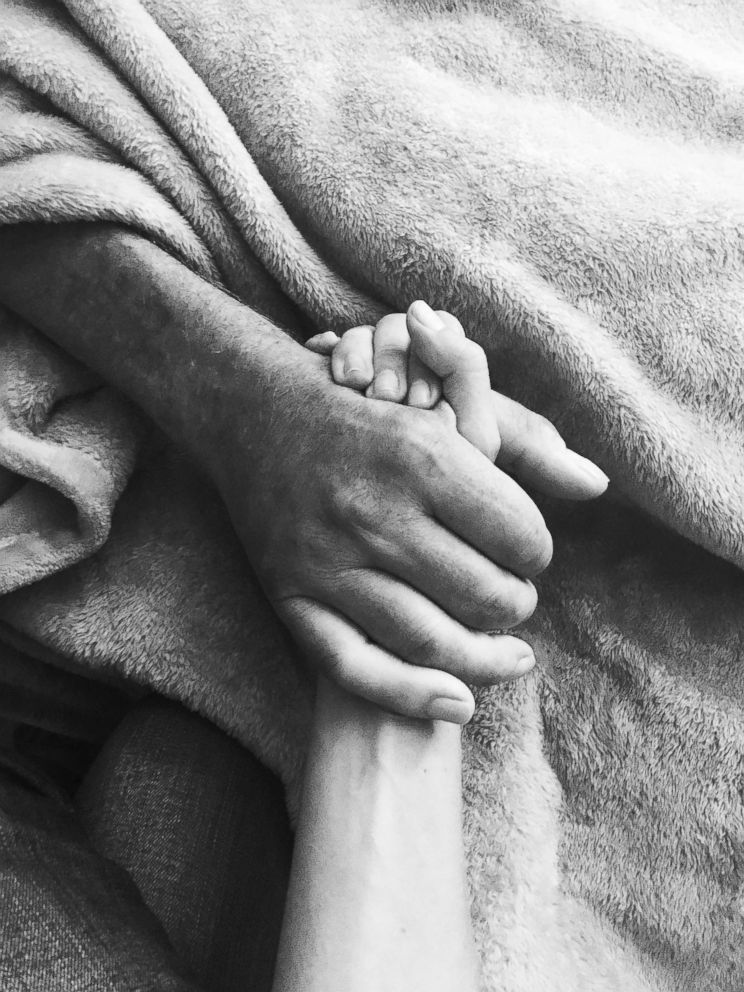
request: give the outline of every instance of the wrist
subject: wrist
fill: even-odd
[[[441,779],[459,778],[461,726],[447,722],[410,718],[391,713],[360,697],[350,694],[335,683],[321,676],[318,681],[314,730],[316,744],[326,752],[334,753],[351,775],[355,768],[381,768],[394,761],[397,775],[426,776],[432,772]]]
[[[129,397],[180,445],[191,451],[213,476],[218,475],[220,458],[231,457],[230,439],[235,433],[256,431],[267,418],[260,405],[277,392],[276,385],[284,371],[323,364],[268,320],[203,279],[155,245],[127,229],[102,224],[16,225],[0,230],[0,281],[3,302]]]
[[[198,361],[193,361],[183,369],[184,389],[175,396],[177,403],[163,414],[173,420],[169,433],[180,436],[209,475],[220,487],[233,485],[236,474],[260,477],[263,460],[278,451],[280,425],[286,431],[290,427],[284,421],[295,416],[297,430],[301,430],[302,414],[310,400],[304,396],[328,382],[327,361],[309,352],[265,318],[232,300],[227,300],[222,306]]]

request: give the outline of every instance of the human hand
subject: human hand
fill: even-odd
[[[102,225],[46,225],[15,226],[3,231],[0,272],[4,303],[123,392],[195,459],[219,488],[250,561],[268,597],[305,654],[342,686],[399,714],[466,722],[474,701],[465,683],[491,683],[523,673],[534,663],[529,646],[515,638],[486,631],[510,627],[531,612],[536,597],[530,579],[550,560],[551,540],[539,511],[519,486],[458,434],[452,413],[371,401],[333,382],[328,360],[308,352],[265,318],[204,281],[151,242],[127,230]]]
[[[254,369],[252,381],[223,385],[223,401],[231,410],[231,427],[221,432],[223,443],[211,456],[212,470],[250,559],[272,604],[300,647],[330,677],[350,691],[402,715],[467,722],[475,704],[466,683],[489,684],[522,675],[535,661],[527,643],[502,632],[525,619],[534,609],[537,594],[530,579],[546,566],[552,553],[551,540],[539,510],[523,490],[460,435],[451,409],[442,403],[433,411],[389,403],[375,403],[332,382],[327,361],[288,341],[271,347],[271,374],[262,400]],[[245,425],[237,438],[234,423]]]
[[[341,338],[331,332],[311,338],[305,345],[317,353],[330,356],[334,381],[372,397],[426,409],[435,407],[443,395],[454,411],[459,432],[501,468],[516,475],[525,484],[552,496],[588,500],[604,493],[608,483],[606,475],[590,461],[569,448],[549,421],[490,388],[486,358],[480,346],[467,339],[458,318],[444,311],[433,312],[422,300],[410,306],[407,314],[397,313],[384,316],[376,326],[365,325],[348,329]]]

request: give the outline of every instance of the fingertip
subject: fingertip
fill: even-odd
[[[422,379],[417,379],[410,385],[407,400],[409,406],[421,409],[431,409],[436,405],[441,397],[441,388],[436,383],[428,382]]]
[[[598,466],[588,459],[574,451],[567,448],[564,453],[564,459],[573,471],[577,478],[583,485],[589,497],[599,496],[607,490],[610,479]]]
[[[312,352],[323,355],[329,355],[340,341],[339,336],[334,332],[328,331],[313,336],[305,341],[305,347]]]
[[[442,310],[438,310],[434,312],[442,321],[447,331],[451,332],[456,336],[461,338],[466,336],[465,331],[461,323],[457,317],[447,311]]]
[[[476,702],[470,689],[455,676],[443,671],[413,666],[375,648],[376,653],[381,664],[375,668],[356,668],[352,664],[343,674],[346,689],[387,711],[401,717],[416,720],[439,720],[462,726],[472,718]]]
[[[385,368],[378,372],[375,376],[367,395],[373,398],[393,402],[401,402],[405,397],[407,390],[407,381],[400,374],[389,368]]]
[[[371,368],[365,366],[364,361],[354,356],[351,356],[342,364],[341,373],[344,385],[357,390],[365,390],[372,383],[373,377],[373,372]]]
[[[443,721],[459,725],[465,725],[471,720],[474,713],[475,705],[472,694],[468,692],[468,698],[459,697],[439,696],[430,700],[427,707],[426,715],[427,719]]]
[[[529,644],[517,637],[509,634],[495,633],[490,635],[493,646],[493,653],[488,665],[472,675],[477,684],[492,685],[510,682],[522,677],[534,668],[536,663],[534,652]]]
[[[365,362],[364,357],[351,353],[345,348],[342,342],[333,352],[331,363],[331,369],[334,382],[338,385],[358,390],[366,389],[372,381],[373,373],[369,363]]]
[[[522,653],[518,654],[515,663],[511,678],[516,679],[526,674],[534,668],[536,663],[536,659],[534,653],[529,645],[527,645],[523,643],[523,649]]]
[[[445,330],[445,324],[441,317],[423,300],[416,300],[409,307],[407,313],[407,321],[410,332],[413,328],[422,330],[428,332],[438,333]]]

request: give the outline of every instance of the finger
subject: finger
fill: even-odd
[[[466,338],[458,320],[443,311],[436,313],[421,300],[413,303],[408,311],[407,320],[412,349],[425,365],[442,379],[442,393],[455,411],[458,432],[490,459],[494,459],[499,449],[499,432],[492,400],[487,360],[481,347]]]
[[[526,643],[513,636],[469,630],[412,587],[383,572],[366,569],[354,569],[335,574],[332,591],[334,606],[360,628],[377,644],[411,665],[447,671],[467,683],[486,685],[510,680],[524,674],[534,666],[534,654]]]
[[[336,333],[331,331],[327,331],[314,336],[308,339],[305,343],[305,347],[309,350],[319,354],[327,356],[331,354],[338,343],[340,339]]]
[[[521,481],[549,495],[573,499],[590,499],[601,495],[607,488],[610,479],[594,463],[568,448],[559,433],[549,421],[499,393],[493,392],[491,400],[501,435],[501,448],[496,462],[500,467],[517,475]]]
[[[406,395],[408,387],[407,376],[408,358],[410,342],[404,314],[391,314],[382,318],[375,327],[374,340],[374,380],[366,394],[372,398],[389,400],[395,402],[402,402]]]
[[[408,405],[426,409],[434,407],[441,397],[442,393],[442,381],[440,377],[425,365],[412,343],[409,355],[409,384]],[[441,319],[450,335],[456,338],[465,338],[465,332],[457,318],[445,311],[436,311],[436,316]],[[406,314],[407,326],[410,334],[410,315]],[[421,378],[424,382],[424,387],[417,387],[416,383]]]
[[[408,458],[411,471],[427,477],[424,500],[425,508],[444,526],[493,562],[524,578],[532,578],[547,566],[552,556],[552,540],[538,508],[516,481],[489,462],[470,444],[457,434],[451,435],[451,442],[445,446],[438,437],[433,442],[424,436],[426,428],[420,424],[418,432],[418,446],[411,451],[410,442]]]
[[[440,401],[442,393],[441,382],[440,378],[428,368],[424,364],[412,348],[409,352],[408,365],[408,392],[406,401],[408,405],[422,409],[431,409]]]
[[[534,584],[495,564],[434,520],[419,514],[415,520],[401,524],[400,519],[391,520],[390,534],[372,534],[367,530],[361,536],[364,541],[364,551],[373,567],[395,576],[431,600],[466,627],[482,631],[506,630],[523,622],[531,616],[537,604],[537,595]]]
[[[309,598],[293,597],[279,605],[280,614],[298,645],[321,669],[325,674],[351,693],[358,695],[390,711],[406,716],[425,719],[440,719],[464,725],[474,712],[474,699],[469,689],[453,676],[445,672],[411,666],[370,642],[360,630],[337,612]]]
[[[372,381],[374,373],[373,362],[373,338],[374,328],[370,325],[362,325],[348,330],[343,334],[332,354],[332,373],[335,383],[359,390],[366,389]]]

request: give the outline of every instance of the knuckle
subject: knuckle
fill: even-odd
[[[539,574],[546,569],[552,560],[553,550],[553,543],[551,535],[541,517],[525,520],[522,524],[517,542],[516,562],[523,575],[530,577]]]
[[[447,648],[446,639],[440,625],[435,620],[425,625],[421,625],[410,629],[402,639],[400,649],[404,659],[410,663],[419,667],[438,667],[438,661]]]
[[[499,629],[507,629],[517,625],[530,617],[534,611],[537,604],[537,594],[533,583],[514,579],[505,586],[497,590],[492,589],[478,598],[472,603],[466,622],[474,629],[484,631]]]
[[[502,627],[508,629],[522,623],[531,617],[535,610],[538,602],[537,592],[534,585],[527,580],[519,583],[509,599],[505,604],[504,614],[501,623]]]
[[[419,411],[412,408],[392,408],[388,416],[384,431],[385,449],[405,464],[422,461],[427,462],[436,457],[442,441],[442,433],[438,422],[425,411]]]
[[[407,435],[403,454],[407,462],[421,475],[430,477],[445,472],[450,460],[450,445],[440,422],[421,410],[417,415]]]
[[[327,496],[326,505],[327,511],[334,525],[353,532],[373,529],[379,516],[378,501],[374,498],[370,488],[358,480],[334,488]]]

